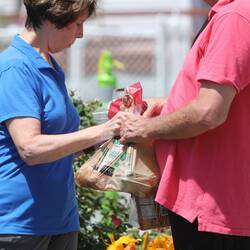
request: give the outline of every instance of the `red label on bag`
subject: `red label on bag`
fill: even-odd
[[[120,111],[122,106],[124,106],[126,108],[132,107],[133,106],[137,106],[142,113],[147,109],[147,104],[146,102],[142,100],[142,87],[140,82],[137,82],[133,84],[126,88],[123,98],[119,98],[115,100],[112,101],[109,107],[108,114],[108,118],[110,119],[119,111]]]

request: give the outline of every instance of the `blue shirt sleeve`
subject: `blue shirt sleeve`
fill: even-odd
[[[12,118],[21,117],[31,117],[36,118],[40,120],[41,108],[41,104],[39,101],[39,89],[37,83],[27,67],[23,64],[24,65],[12,66],[0,73],[0,123]]]

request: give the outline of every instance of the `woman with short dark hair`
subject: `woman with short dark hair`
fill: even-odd
[[[86,19],[95,12],[96,0],[24,0],[27,12],[27,18],[25,29],[21,35],[15,36],[10,46],[0,54],[0,205],[0,250],[77,250],[77,236],[80,229],[72,164],[74,154],[93,145],[109,139],[119,133],[123,113],[119,113],[113,119],[103,124],[78,131],[79,123],[79,116],[71,101],[66,89],[64,73],[52,55],[71,46],[77,38],[83,38],[83,25]]]
[[[85,1],[81,0],[69,1],[47,0],[39,0],[35,1],[31,0],[25,0],[23,1],[27,11],[27,17],[25,26],[28,28],[33,28],[34,30],[39,29],[45,19],[56,25],[57,28],[60,29],[75,21],[83,9],[87,11],[87,17],[91,16],[95,12],[96,6],[96,1],[94,0]]]

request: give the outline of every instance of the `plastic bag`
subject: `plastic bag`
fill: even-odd
[[[158,186],[159,178],[158,166],[156,164],[154,158],[153,149],[150,144],[143,144],[127,146],[119,143],[119,140],[114,139],[103,144],[87,162],[81,166],[81,167],[76,173],[75,177],[77,185],[98,190],[107,191],[127,192],[140,197],[146,197],[155,192],[156,187]]]
[[[112,139],[101,145],[90,159],[82,165],[75,175],[76,184],[79,186],[90,188],[103,191],[110,191],[127,192],[139,197],[147,197],[154,193],[158,185],[160,176],[159,169],[155,159],[155,155],[152,143],[148,143],[124,145],[117,139]],[[122,105],[131,112],[140,113],[143,107],[142,94],[142,89],[140,83],[136,83],[127,88],[122,100]],[[120,98],[115,103],[115,105],[110,105],[109,117],[112,117],[119,109],[116,104],[121,102]]]
[[[126,88],[122,98],[118,98],[112,101],[110,104],[108,112],[108,118],[111,119],[116,113],[122,109],[123,110],[137,114],[141,114],[145,111],[147,107],[147,103],[146,102],[142,100],[142,87],[140,83],[141,82],[137,82]]]

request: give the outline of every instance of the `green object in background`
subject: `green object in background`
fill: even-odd
[[[106,50],[103,50],[99,58],[98,67],[98,77],[97,75],[98,83],[100,88],[107,88],[112,89],[116,88],[117,83],[117,79],[115,75],[113,73],[113,68],[122,69],[124,68],[124,66],[120,61],[113,59],[113,57],[110,51]]]

